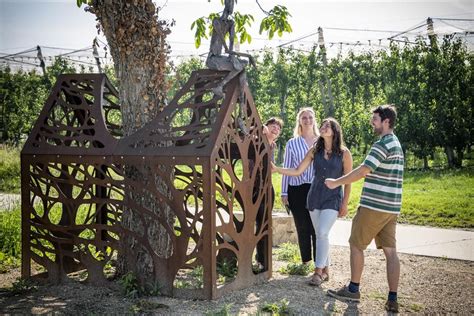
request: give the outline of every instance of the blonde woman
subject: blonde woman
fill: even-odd
[[[316,236],[306,204],[307,195],[313,178],[313,169],[311,165],[300,176],[283,176],[282,181],[281,198],[282,204],[287,206],[292,212],[297,232],[298,241],[301,257],[303,264],[308,264],[311,260],[315,259],[316,253]],[[318,138],[319,134],[316,123],[314,110],[310,107],[305,107],[300,109],[298,113],[294,131],[294,136],[286,144],[283,168],[297,168]]]

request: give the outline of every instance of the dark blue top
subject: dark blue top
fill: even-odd
[[[326,178],[340,178],[343,174],[343,154],[332,154],[327,161],[324,157],[324,150],[322,150],[315,154],[313,161],[314,176],[307,198],[307,206],[308,210],[312,211],[315,209],[332,209],[339,211],[343,196],[343,192],[342,185],[334,189],[329,189],[324,182]]]

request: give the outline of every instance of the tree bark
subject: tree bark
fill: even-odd
[[[428,156],[426,155],[424,155],[423,158],[424,169],[426,170],[429,169],[428,158]]]
[[[455,160],[453,148],[449,146],[445,146],[445,148],[444,148],[446,156],[447,156],[448,164],[449,167],[452,168],[455,166]]]
[[[456,161],[455,163],[457,168],[461,168],[462,167],[462,163],[464,156],[464,151],[462,149],[458,149],[456,150],[457,158],[456,156]]]
[[[97,27],[106,37],[114,63],[116,75],[119,81],[119,93],[122,115],[122,120],[125,136],[130,135],[152,120],[164,108],[167,88],[165,80],[165,70],[169,48],[165,40],[170,31],[166,22],[158,20],[156,7],[151,0],[95,0],[88,10],[95,14],[98,22]],[[123,274],[130,271],[134,273],[141,286],[153,285],[160,282],[151,258],[140,245],[131,239],[122,238],[122,251],[118,259],[118,273]],[[172,250],[171,240],[162,226],[154,225],[148,235],[154,237],[153,243],[156,247],[155,251],[162,256],[168,257]],[[170,224],[174,221],[171,210],[143,195],[125,192],[125,195],[156,213],[164,213]],[[138,181],[153,181],[165,191],[166,187],[161,179],[150,179],[151,171],[142,165],[135,168],[127,167],[125,171],[127,178]],[[139,231],[141,228],[134,210],[124,208],[123,213],[122,224],[125,229]]]
[[[154,118],[162,109],[165,103],[166,92],[165,69],[169,47],[165,40],[170,31],[166,23],[158,20],[155,6],[151,0],[95,0],[90,10],[97,16],[99,30],[103,32],[107,39],[114,64],[117,77],[120,83],[120,99],[123,117],[124,134],[128,136]]]

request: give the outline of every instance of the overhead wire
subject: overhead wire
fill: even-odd
[[[388,38],[388,39],[392,39],[399,36],[407,33],[420,28],[426,26],[427,24],[426,22],[422,22],[422,24],[421,25],[417,25],[405,31],[403,31],[395,35]]]
[[[334,45],[338,45],[340,51],[343,46],[351,46],[354,48],[358,46],[368,46],[379,47],[385,49],[389,46],[382,45],[382,41],[390,41],[401,42],[411,44],[417,44],[411,41],[405,35],[404,39],[399,39],[402,35],[415,34],[420,35],[420,32],[412,32],[428,25],[423,21],[404,31],[354,28],[322,27],[326,30],[364,32],[391,33],[397,33],[387,38],[381,37],[377,38],[365,39],[364,41],[350,42],[327,42],[330,49]],[[47,56],[51,61],[51,58],[64,57],[73,62],[94,66],[95,64],[85,61],[74,59],[70,57],[65,57],[82,52],[93,50],[92,46],[79,49],[55,47],[53,46],[40,46],[43,48],[57,50],[69,50],[71,51],[53,56]],[[443,23],[451,27],[465,32],[452,32],[448,34],[457,34],[466,36],[474,34],[474,31],[457,26],[445,21],[449,21],[472,22],[474,19],[466,19],[444,18],[437,17],[432,19]],[[12,62],[28,64],[34,66],[38,65],[21,61],[15,60],[14,57],[37,60],[37,57],[22,55],[29,53],[38,51],[36,47],[30,49],[11,54],[0,56],[0,59]],[[297,42],[301,42],[306,39],[319,33],[316,31],[308,34],[272,47],[266,46],[259,49],[245,50],[250,53],[253,53],[281,48],[293,44]],[[191,57],[195,56],[200,57],[204,57],[209,52],[205,52],[200,54],[184,54],[170,55],[170,58]],[[302,48],[297,48],[292,46],[286,48],[298,51],[310,52]],[[88,58],[91,56],[85,55],[74,55],[75,58]],[[112,57],[98,57],[107,61],[112,61]],[[110,46],[97,37],[98,41],[106,47]],[[185,44],[188,42],[181,42],[177,41],[173,43],[180,43]],[[305,42],[311,43],[310,40]],[[373,43],[377,41],[379,44]],[[369,43],[364,43],[366,41]]]
[[[78,49],[76,48],[64,48],[60,47],[48,46],[38,45],[42,48],[50,49],[59,50],[67,50],[74,51]]]
[[[448,18],[438,18],[434,17],[431,19],[436,20],[444,20],[457,21],[461,21],[474,22],[474,19],[464,19]]]
[[[15,56],[21,54],[32,52],[37,50],[37,48],[36,47],[23,51],[17,53],[9,54],[5,56],[0,56],[0,59],[7,58],[13,56]]]
[[[465,31],[473,31],[471,30],[462,28],[454,25],[443,20],[439,20],[440,22],[444,24],[460,30]]]
[[[18,61],[14,59],[5,59],[5,61],[18,63],[30,65],[31,66],[40,67],[40,65],[27,62],[23,61]]]
[[[323,29],[328,30],[339,30],[350,31],[369,32],[388,33],[398,33],[403,31],[382,30],[362,29],[352,28],[347,28],[329,27],[323,27]]]
[[[92,50],[93,47],[91,46],[81,49],[78,49],[74,51],[68,52],[70,53],[65,53],[54,56],[56,57],[60,57],[69,55],[79,52],[83,51]]]
[[[315,32],[304,36],[288,42],[278,45],[276,46],[278,47],[282,47],[290,44],[301,40],[315,35],[318,34],[318,31]]]

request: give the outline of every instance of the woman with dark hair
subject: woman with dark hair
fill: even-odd
[[[272,170],[288,176],[297,176],[304,172],[308,167],[312,165],[314,170],[314,177],[308,195],[306,202],[316,234],[316,254],[315,271],[309,283],[316,286],[329,279],[329,232],[338,217],[343,217],[347,215],[349,198],[351,189],[351,185],[345,185],[344,189],[340,186],[335,189],[330,189],[324,184],[325,178],[337,178],[352,171],[352,157],[350,151],[344,146],[342,130],[338,122],[332,118],[327,118],[322,121],[320,129],[320,137],[308,152],[303,160],[297,168],[282,168],[272,165]]]

